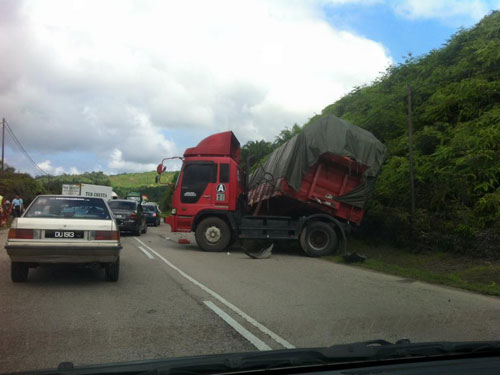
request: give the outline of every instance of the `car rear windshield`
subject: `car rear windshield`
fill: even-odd
[[[143,209],[146,211],[155,211],[155,206],[151,205],[143,205]]]
[[[110,213],[105,203],[102,199],[94,198],[72,197],[37,197],[26,213],[24,217],[51,218],[63,218],[86,219],[108,220],[112,219]]]
[[[120,201],[111,201],[108,203],[111,209],[126,210],[135,210],[136,208],[137,203],[132,201],[128,202]]]

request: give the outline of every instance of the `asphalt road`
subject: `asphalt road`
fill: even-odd
[[[407,337],[415,342],[445,340],[500,340],[500,299],[423,283],[317,259],[308,258],[296,251],[284,248],[275,250],[269,259],[253,260],[237,249],[222,253],[205,253],[197,248],[192,236],[187,236],[192,242],[191,246],[177,244],[178,235],[170,233],[167,224],[156,228],[150,227],[146,236],[122,236],[121,276],[117,283],[105,282],[103,270],[59,266],[41,267],[30,271],[28,282],[15,284],[10,281],[10,262],[4,250],[0,254],[0,373],[32,369],[53,368],[63,361],[72,361],[75,365],[127,361],[180,356],[330,345],[382,338],[392,341]],[[0,243],[5,243],[6,230],[0,232]]]

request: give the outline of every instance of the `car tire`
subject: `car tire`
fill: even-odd
[[[29,266],[27,263],[19,262],[11,262],[11,280],[14,282],[25,282],[27,279],[29,271]]]
[[[111,282],[115,282],[118,281],[119,277],[120,260],[119,256],[116,261],[111,263],[107,263],[105,266],[105,272],[106,280]]]
[[[205,251],[218,252],[224,251],[228,247],[231,240],[231,232],[227,223],[219,217],[209,217],[202,220],[198,225],[195,231],[195,238],[200,248]]]
[[[134,235],[140,237],[142,232],[141,227],[142,226],[138,226],[136,230],[134,231]]]
[[[300,236],[300,243],[303,250],[309,257],[320,257],[334,254],[339,249],[339,240],[336,232],[332,225],[324,222],[317,221],[313,221],[304,228]]]

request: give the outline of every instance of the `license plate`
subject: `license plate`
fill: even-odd
[[[64,239],[82,239],[83,237],[84,232],[82,231],[45,231],[45,238]]]
[[[116,217],[117,218],[121,219],[124,218],[124,215],[117,214]]]

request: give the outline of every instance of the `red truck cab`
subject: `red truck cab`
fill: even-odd
[[[172,213],[167,219],[167,223],[171,226],[173,232],[192,232],[204,215],[217,213],[217,211],[236,211],[239,199],[243,192],[243,180],[238,166],[240,159],[240,145],[233,132],[229,131],[212,135],[204,139],[195,147],[187,149],[184,154],[184,162],[173,194]]]

